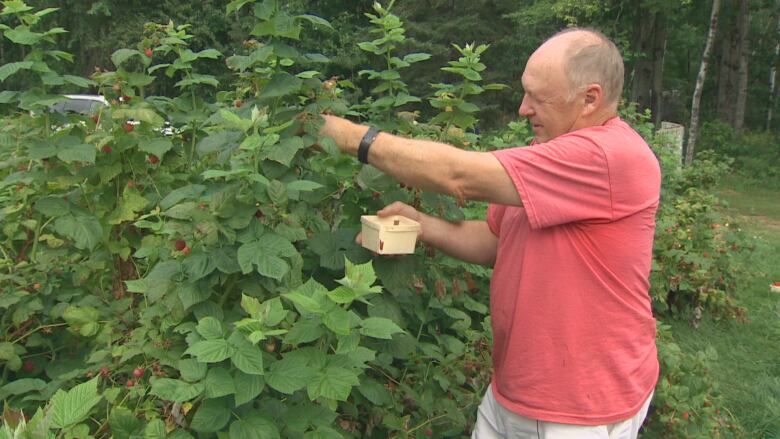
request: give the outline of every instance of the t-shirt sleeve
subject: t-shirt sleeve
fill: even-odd
[[[613,220],[613,214],[609,167],[604,151],[589,138],[573,134],[557,138],[545,143],[523,148],[512,148],[493,152],[513,181],[527,213],[531,226],[538,229],[578,221],[588,221],[599,222]]]
[[[506,207],[501,205],[489,204],[486,217],[488,226],[492,233],[497,236],[500,236],[501,224]]]

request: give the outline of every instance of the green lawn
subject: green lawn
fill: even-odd
[[[743,183],[730,177],[716,192],[729,203],[728,212],[736,218],[755,246],[755,251],[745,255],[745,262],[754,274],[747,279],[739,290],[732,293],[739,305],[747,310],[748,322],[720,321],[704,318],[697,330],[684,321],[672,322],[674,334],[680,346],[687,351],[696,351],[711,346],[718,351],[718,359],[711,368],[727,408],[742,427],[746,438],[780,438],[780,293],[770,292],[769,285],[774,281],[780,281],[780,191]]]

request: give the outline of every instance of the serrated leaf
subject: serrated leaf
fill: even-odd
[[[76,386],[66,392],[61,389],[56,392],[49,402],[49,418],[51,422],[51,426],[57,428],[68,428],[86,419],[93,408],[102,398],[97,391],[98,377]]]
[[[341,308],[335,307],[323,316],[323,324],[330,330],[339,335],[350,335],[350,317],[348,312]]]
[[[203,363],[199,363],[196,359],[190,358],[179,359],[178,365],[178,369],[181,376],[184,380],[191,381],[199,381],[205,377],[208,369],[207,365]]]
[[[196,342],[185,351],[185,353],[195,356],[200,362],[209,363],[219,362],[231,357],[235,352],[235,348],[229,344],[226,340],[222,339],[216,340],[204,340]]]
[[[231,415],[231,408],[223,399],[205,399],[195,413],[190,426],[193,430],[206,433],[219,431],[229,422]]]
[[[102,239],[102,227],[98,219],[93,216],[81,215],[76,216],[72,215],[66,215],[56,219],[54,223],[55,230],[61,235],[73,240],[75,246],[79,249],[92,251],[99,244]]]
[[[139,150],[156,156],[159,158],[164,156],[168,151],[172,149],[173,145],[169,139],[163,138],[158,138],[148,141],[140,141],[138,145]]]
[[[30,392],[40,391],[46,388],[46,382],[40,379],[34,378],[22,378],[20,379],[16,379],[1,387],[0,388],[0,395],[11,396],[19,395]]]
[[[166,401],[178,402],[181,403],[198,397],[204,390],[204,385],[200,383],[194,384],[187,383],[182,381],[168,378],[156,378],[152,383],[150,393]]]
[[[144,429],[143,439],[166,439],[166,430],[165,423],[160,419],[151,419]]]
[[[247,416],[243,416],[242,419],[234,421],[231,425],[229,431],[229,435],[230,439],[280,439],[280,433],[278,428],[273,421],[258,413],[249,413]]]
[[[387,339],[392,339],[392,334],[399,333],[405,332],[391,320],[379,317],[370,317],[361,321],[361,334],[374,338]]]
[[[7,63],[1,66],[0,67],[0,82],[5,80],[10,76],[22,70],[27,70],[32,69],[33,63],[29,61],[24,61],[20,62]]]
[[[265,86],[260,93],[259,98],[264,99],[269,99],[283,97],[298,92],[304,81],[286,72],[281,72],[273,75],[270,81]]]
[[[304,180],[298,180],[287,184],[287,190],[307,191],[306,192],[315,190],[323,187],[323,185],[312,181]]]
[[[311,380],[307,386],[307,391],[310,399],[313,400],[322,397],[339,401],[345,401],[351,392],[352,387],[359,385],[359,380],[357,375],[350,370],[339,367],[331,366],[322,371],[318,372]]]
[[[310,367],[303,365],[298,359],[282,359],[271,365],[265,376],[266,383],[272,388],[282,393],[291,394],[305,387],[316,371]]]
[[[198,322],[196,329],[199,334],[207,340],[221,339],[223,335],[223,329],[221,324],[216,318],[208,316],[210,317],[205,317]]]
[[[57,157],[65,163],[81,162],[90,163],[94,163],[96,158],[96,148],[90,145],[84,144],[78,144],[74,145],[68,145],[58,150]]]
[[[234,381],[229,372],[226,368],[218,367],[209,369],[207,376],[203,382],[205,389],[205,398],[216,398],[236,393],[236,387]]]
[[[147,123],[156,128],[161,128],[164,124],[164,119],[153,110],[148,108],[129,108],[125,109],[117,109],[112,112],[111,116],[113,120],[124,122],[130,119]]]
[[[240,371],[235,372],[234,380],[236,391],[234,396],[236,408],[237,407],[251,401],[259,395],[263,390],[265,386],[265,381],[263,376],[259,375],[247,374]]]
[[[236,347],[235,353],[232,355],[231,360],[234,365],[241,371],[247,374],[264,375],[262,351],[256,346],[247,342],[248,343],[243,343]]]
[[[111,55],[111,59],[113,63],[116,67],[121,67],[121,63],[122,64],[129,59],[134,56],[142,57],[143,56],[141,52],[137,50],[133,49],[122,48],[117,50]]]
[[[133,412],[125,407],[119,407],[112,408],[108,421],[114,439],[127,439],[139,437],[143,430],[144,426],[143,422],[135,416]]]

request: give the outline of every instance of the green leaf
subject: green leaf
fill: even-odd
[[[376,281],[376,274],[370,261],[364,264],[354,264],[346,258],[345,263],[345,277],[337,281],[342,285],[352,289],[358,296],[362,296],[370,294],[380,293],[382,290],[380,286],[372,286]]]
[[[342,439],[343,437],[339,432],[331,428],[327,427],[320,426],[317,430],[306,432],[303,437],[303,439]]]
[[[34,207],[36,211],[47,217],[58,217],[68,213],[69,209],[68,202],[59,197],[47,196],[48,197],[43,197],[37,200]]]
[[[321,297],[313,297],[307,296],[298,292],[291,292],[282,294],[283,297],[293,302],[299,310],[310,313],[319,314],[323,314],[325,310],[325,303]]]
[[[108,420],[113,438],[120,439],[126,439],[139,437],[141,435],[144,426],[142,421],[136,417],[134,413],[128,409],[120,406],[121,407],[116,407],[112,410]]]
[[[57,157],[65,163],[81,162],[90,163],[94,163],[96,158],[96,148],[93,146],[85,144],[78,144],[74,145],[70,145],[58,150]]]
[[[280,433],[277,427],[273,421],[258,413],[250,413],[240,419],[233,422],[230,427],[229,432],[230,439],[280,439]]]
[[[20,25],[13,29],[5,31],[5,35],[8,39],[17,44],[26,45],[35,45],[45,36],[41,33],[33,32],[26,26]]]
[[[368,379],[363,381],[358,388],[358,391],[374,405],[379,406],[384,406],[392,403],[392,397],[386,388],[378,382],[372,379]]]
[[[408,63],[414,63],[427,60],[431,58],[431,54],[425,53],[411,53],[404,56],[403,60]]]
[[[285,358],[274,363],[270,367],[265,376],[266,383],[272,388],[282,393],[291,394],[298,390],[304,388],[317,371],[309,367],[304,365],[297,359],[289,359]]]
[[[26,61],[19,62],[7,63],[1,66],[0,67],[0,81],[4,81],[6,79],[10,76],[22,70],[28,70],[32,68],[34,62]]]
[[[261,158],[271,160],[289,166],[294,158],[297,152],[304,148],[304,143],[302,138],[298,137],[289,137],[267,148],[263,149],[260,155]]]
[[[13,396],[36,391],[40,391],[46,388],[46,382],[40,379],[34,378],[22,378],[20,379],[16,379],[1,387],[0,388],[0,395],[7,396]]]
[[[205,277],[216,270],[216,266],[207,254],[198,252],[185,259],[181,264],[184,269],[190,282],[194,282]]]
[[[236,352],[232,355],[231,360],[236,367],[241,371],[247,374],[264,375],[262,351],[256,346],[247,342],[236,346]]]
[[[235,405],[237,407],[251,401],[259,395],[263,390],[265,386],[265,381],[263,376],[243,373],[240,370],[235,372],[234,380],[236,392],[235,393]]]
[[[209,369],[208,374],[203,382],[205,389],[205,398],[216,398],[236,393],[236,387],[234,381],[229,372],[226,368],[217,367]]]
[[[82,77],[70,75],[63,75],[63,79],[68,83],[75,85],[78,87],[85,88],[90,87],[98,84],[93,81]]]
[[[102,239],[103,232],[102,227],[98,219],[94,216],[80,215],[76,216],[72,215],[67,215],[57,218],[54,223],[54,227],[56,232],[74,241],[74,245],[79,249],[92,251]]]
[[[229,344],[226,340],[222,339],[216,340],[205,340],[196,342],[185,351],[186,354],[189,354],[197,357],[198,361],[208,363],[219,362],[231,357],[235,352],[235,348]]]
[[[199,320],[198,324],[196,328],[197,332],[203,337],[208,340],[221,339],[223,335],[223,331],[221,323],[215,318],[210,316]]]
[[[318,398],[323,397],[340,401],[345,401],[351,392],[352,387],[359,385],[359,380],[357,375],[350,370],[335,366],[331,366],[317,373],[311,380],[307,386],[307,391],[310,399],[314,400]]]
[[[193,85],[200,85],[200,84],[213,86],[214,87],[219,87],[219,82],[214,76],[210,75],[196,74],[192,74],[191,77],[178,81],[175,85],[176,87],[183,88]]]
[[[132,49],[123,48],[115,51],[111,56],[112,61],[116,67],[121,67],[122,63],[134,56],[142,57],[143,54],[140,51]]]
[[[291,257],[297,255],[297,251],[293,245],[287,240],[275,234],[265,234],[255,241],[244,244],[237,250],[238,262],[243,273],[247,274],[251,272],[254,266],[257,266],[257,271],[264,276],[279,280],[289,271],[289,265],[279,257],[281,255]]]
[[[298,92],[303,84],[303,80],[285,72],[281,72],[273,75],[270,81],[265,86],[260,93],[259,98],[264,99],[269,99],[283,97]]]
[[[320,338],[325,334],[320,317],[314,318],[302,318],[297,321],[290,330],[284,339],[285,343],[294,345],[311,342]]]
[[[347,311],[339,307],[335,307],[323,316],[323,322],[326,327],[338,335],[350,335],[350,317]]]
[[[361,321],[361,334],[374,338],[387,339],[392,339],[392,334],[399,333],[405,332],[391,320],[379,317],[370,317]]]
[[[54,394],[49,403],[49,417],[52,427],[65,429],[73,426],[86,419],[90,413],[92,409],[102,398],[97,391],[97,387],[99,378],[95,377],[94,379],[78,385],[66,392],[60,389]]]
[[[190,426],[193,430],[206,433],[219,431],[229,422],[231,415],[231,407],[222,399],[205,399],[197,410],[194,415]]]
[[[147,123],[156,128],[161,128],[164,124],[164,119],[153,110],[148,108],[129,108],[125,109],[119,109],[113,110],[111,115],[112,119],[123,123],[130,119]]]
[[[287,184],[287,190],[307,191],[306,192],[315,190],[323,187],[323,185],[312,181],[304,180],[298,180]]]
[[[320,17],[314,15],[306,14],[302,14],[304,15],[299,15],[295,17],[296,19],[308,21],[316,27],[323,27],[331,30],[335,30],[330,23],[326,20]]]
[[[207,365],[203,363],[199,363],[196,359],[189,358],[179,359],[178,368],[182,378],[188,381],[199,381],[205,377],[208,369]]]
[[[144,429],[143,439],[166,439],[166,427],[164,422],[160,419],[151,419]]]
[[[187,383],[179,380],[167,378],[157,378],[152,381],[150,393],[166,401],[178,402],[181,403],[195,398],[202,394],[204,390],[204,385],[200,383],[194,384]]]
[[[138,147],[139,150],[156,156],[159,158],[164,156],[168,151],[172,149],[173,145],[169,139],[165,138],[158,138],[148,141],[143,141],[139,142]]]

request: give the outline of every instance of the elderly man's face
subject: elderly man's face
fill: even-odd
[[[522,78],[525,94],[519,110],[520,115],[527,118],[532,127],[537,142],[545,142],[561,135],[579,128],[578,124],[583,108],[580,92],[572,102],[568,100],[570,86],[563,69],[561,48],[546,44],[534,53],[528,61]]]

